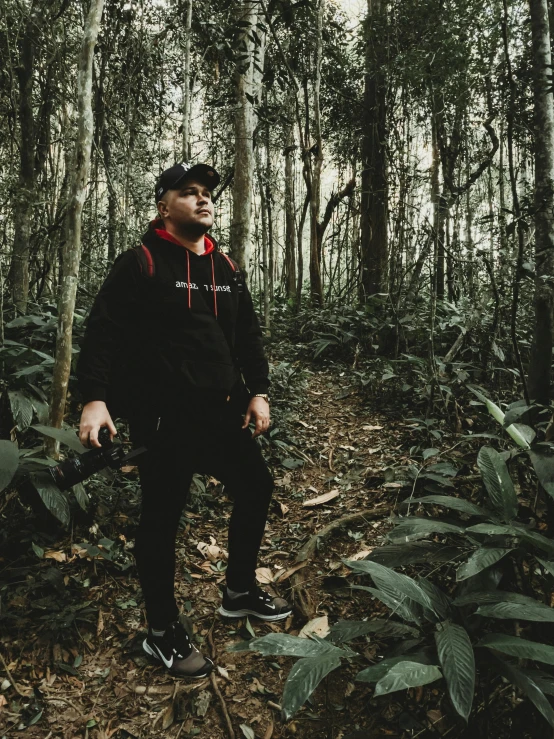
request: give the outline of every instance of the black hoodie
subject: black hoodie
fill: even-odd
[[[241,372],[250,394],[268,393],[268,364],[263,351],[261,330],[247,286],[240,294],[230,261],[221,253],[213,237],[205,237],[206,251],[200,255],[190,251],[165,231],[160,221],[154,221],[142,239],[156,265],[153,279],[144,275],[134,250],[128,250],[117,257],[94,302],[87,322],[76,371],[82,401],[104,400],[110,408],[110,391],[118,374],[124,372],[132,407],[195,401],[200,404],[224,399],[241,385]]]

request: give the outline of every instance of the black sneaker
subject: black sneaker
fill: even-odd
[[[198,679],[206,678],[211,672],[214,666],[212,661],[204,657],[193,644],[186,630],[179,621],[174,621],[167,628],[163,636],[154,636],[150,626],[147,637],[143,643],[143,648],[146,653],[164,666],[172,674],[179,677]]]
[[[266,621],[275,621],[283,619],[290,615],[292,611],[286,600],[277,597],[273,597],[257,586],[244,595],[232,598],[228,595],[226,587],[224,591],[222,604],[218,611],[220,615],[230,618],[235,618],[250,615],[252,615]]]

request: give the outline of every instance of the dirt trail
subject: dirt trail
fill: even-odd
[[[280,722],[279,702],[292,659],[267,659],[253,653],[228,653],[228,645],[277,630],[296,635],[311,617],[327,617],[330,624],[342,617],[367,617],[368,598],[359,599],[336,590],[336,578],[348,573],[341,560],[362,556],[384,540],[389,508],[395,504],[398,490],[386,468],[401,463],[402,447],[396,435],[402,425],[369,413],[357,395],[341,391],[341,378],[324,371],[311,375],[294,427],[294,442],[287,452],[271,443],[267,456],[275,460],[277,451],[291,469],[275,464],[276,490],[260,558],[259,579],[279,594],[295,601],[295,613],[283,624],[266,624],[257,620],[225,621],[215,614],[220,601],[219,587],[224,581],[226,533],[231,504],[213,481],[185,514],[177,545],[178,559],[177,594],[200,648],[214,657],[218,668],[214,678],[192,684],[170,677],[144,657],[141,647],[146,621],[139,603],[138,584],[134,567],[123,572],[73,545],[87,536],[90,543],[96,541],[94,532],[82,531],[53,544],[50,559],[34,561],[32,571],[24,572],[29,560],[3,561],[2,611],[14,616],[3,621],[2,645],[4,680],[8,669],[21,694],[3,684],[0,696],[0,730],[4,735],[48,739],[151,737],[224,739],[233,735],[273,739],[289,737],[344,737],[357,730],[371,731],[353,736],[392,735],[374,726],[368,687],[350,682],[356,670],[340,669],[327,686],[318,688],[312,704],[286,725]],[[48,597],[65,602],[71,589],[74,605],[84,616],[53,636],[48,627]],[[133,519],[124,509],[113,511],[96,536],[109,531],[111,540],[132,539]],[[36,570],[52,570],[50,595],[41,600],[18,582],[14,565],[23,570],[21,580],[40,580]],[[346,516],[352,517],[347,525],[329,533],[311,555],[301,551],[313,535]],[[136,487],[136,469],[126,468],[125,477]],[[74,584],[86,585],[86,595],[75,595]],[[359,514],[377,507],[372,517]],[[23,729],[35,716],[36,723]]]

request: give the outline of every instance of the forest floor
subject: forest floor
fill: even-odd
[[[232,736],[271,739],[298,737],[345,739],[386,736],[427,736],[428,721],[440,728],[437,692],[427,688],[393,694],[374,701],[369,685],[353,681],[363,664],[344,665],[321,684],[308,704],[288,723],[282,722],[279,703],[292,658],[265,658],[254,652],[231,653],[226,650],[235,643],[274,631],[297,635],[305,626],[324,636],[328,625],[342,618],[358,619],[385,614],[385,610],[365,592],[345,590],[343,576],[350,572],[341,560],[361,558],[384,541],[390,515],[402,491],[389,470],[406,460],[413,437],[413,422],[385,416],[345,384],[339,369],[310,370],[301,396],[286,421],[295,443],[265,442],[275,475],[276,490],[257,571],[263,586],[295,603],[294,614],[285,621],[271,624],[254,619],[228,622],[217,615],[224,575],[226,538],[231,505],[214,480],[195,494],[185,512],[177,541],[178,567],[176,590],[185,619],[201,649],[213,658],[217,667],[212,678],[193,683],[174,678],[148,660],[141,649],[146,623],[130,549],[138,515],[138,470],[130,465],[117,475],[110,497],[92,496],[97,505],[93,520],[76,521],[70,533],[37,536],[22,518],[20,546],[2,547],[0,566],[2,622],[0,680],[0,737],[18,736],[33,739],[116,739],[153,737],[223,739]],[[362,661],[369,665],[377,656],[376,648],[366,642]],[[320,532],[319,546],[308,552],[310,539]],[[344,526],[331,530],[344,516],[351,516]],[[8,673],[17,687],[8,685]]]

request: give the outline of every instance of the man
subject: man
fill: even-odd
[[[274,483],[254,438],[269,427],[268,366],[262,347],[261,333],[250,295],[236,265],[219,251],[214,238],[206,235],[213,224],[214,208],[211,194],[221,178],[209,165],[184,163],[163,171],[155,188],[159,217],[144,236],[140,251],[132,249],[118,256],[91,309],[76,371],[83,400],[79,436],[84,445],[98,447],[98,429],[107,425],[112,438],[117,433],[110,412],[114,376],[124,371],[131,442],[145,445],[148,451],[137,458],[142,494],[141,515],[134,548],[149,626],[143,649],[174,674],[201,679],[212,670],[214,664],[197,650],[179,621],[179,611],[174,597],[175,541],[180,516],[194,472],[209,473],[221,481],[234,499],[228,537],[229,557],[221,613],[228,618],[251,614],[265,620],[280,620],[292,612],[285,600],[268,595],[255,584],[255,569]],[[249,429],[250,421],[256,425],[253,435]]]

